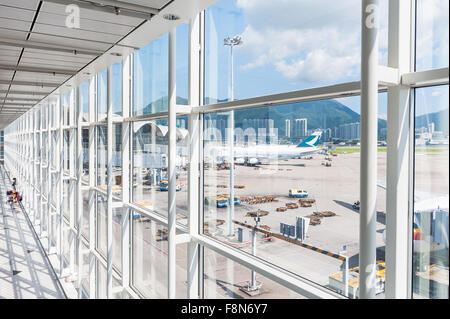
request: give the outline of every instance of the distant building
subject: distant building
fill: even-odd
[[[330,141],[332,137],[332,130],[331,128],[327,128],[327,129],[322,130],[322,138],[321,136],[322,141]]]
[[[334,129],[334,133],[332,137],[337,139],[354,140],[360,140],[360,123],[358,122],[354,122],[356,123],[343,124],[339,126],[340,127]]]
[[[211,136],[206,137],[210,140],[225,141],[226,137],[226,133],[227,121],[224,119],[206,119],[205,122],[205,130],[208,130],[208,134],[213,134],[217,135],[215,137]]]
[[[301,119],[296,119],[295,122],[295,132],[294,137],[299,138],[301,138],[307,136],[307,130],[308,132],[307,125],[307,119],[305,118]]]
[[[178,128],[187,129],[186,124],[184,123],[186,123],[185,119],[177,119],[176,121],[176,125]]]
[[[275,133],[274,126],[274,120],[272,119],[244,119],[242,126],[242,128],[244,131],[249,128],[255,129],[254,130],[256,134],[256,139],[260,142],[265,143],[269,143],[272,136],[273,138]]]
[[[285,121],[285,136],[289,138],[291,137],[291,120],[287,119]]]

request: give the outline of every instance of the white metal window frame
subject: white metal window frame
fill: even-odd
[[[177,244],[188,243],[187,277],[188,281],[188,298],[203,298],[203,247],[210,249],[308,298],[344,298],[343,296],[261,259],[232,248],[201,233],[203,216],[202,211],[202,116],[207,113],[281,104],[353,96],[365,96],[370,92],[388,92],[388,136],[387,199],[386,298],[411,298],[411,242],[412,190],[413,120],[411,92],[415,88],[449,83],[449,68],[445,68],[415,72],[413,67],[414,57],[415,1],[390,0],[389,4],[388,67],[382,67],[368,63],[369,70],[362,74],[361,81],[345,83],[207,105],[203,105],[204,43],[204,11],[189,19],[189,106],[177,106],[173,98],[176,94],[175,79],[175,25],[169,33],[169,108],[167,112],[132,117],[133,97],[133,54],[120,58],[111,58],[101,64],[107,68],[107,120],[96,122],[97,98],[97,75],[89,78],[89,120],[83,123],[79,94],[79,84],[87,78],[80,76],[74,88],[59,90],[15,121],[5,129],[5,166],[19,178],[24,196],[24,203],[41,239],[50,238],[52,210],[58,217],[56,247],[48,240],[47,253],[55,253],[60,257],[59,276],[72,278],[76,283],[79,298],[88,295],[91,299],[98,296],[96,268],[98,262],[107,269],[107,299],[120,292],[132,298],[145,297],[132,284],[131,210],[136,211],[169,229],[169,259],[168,298],[175,298],[175,248]],[[163,118],[169,118],[169,150],[174,147],[173,135],[175,128],[173,119],[181,115],[188,115],[190,137],[188,183],[189,217],[187,226],[175,223],[175,210],[169,210],[168,218],[131,202],[131,127],[135,121]],[[113,203],[112,186],[112,128],[114,123],[122,123],[122,199]],[[95,186],[97,178],[97,139],[96,128],[100,125],[107,125],[108,182],[106,191]],[[107,199],[107,257],[102,256],[96,249],[96,195],[104,195]],[[112,265],[112,207],[123,207],[122,234],[122,273]],[[111,66],[120,59],[122,63],[122,117],[113,120],[111,98]],[[82,129],[89,129],[89,185],[82,183],[83,166]],[[83,216],[82,189],[89,190],[89,239],[82,234]],[[68,219],[63,213],[62,185],[64,180],[70,180],[69,194],[70,202]],[[89,285],[87,292],[81,283],[83,253],[89,255]],[[361,237],[361,249],[367,251],[369,262],[375,248],[369,237]],[[61,108],[63,94],[70,92],[69,123],[66,123],[65,109]],[[362,24],[362,49],[372,37],[377,37],[376,30],[365,30]],[[63,252],[64,228],[69,232],[69,260],[65,260]],[[361,288],[363,298],[373,298],[373,287],[363,281]],[[41,188],[46,177],[48,187],[53,173],[57,179],[56,194],[50,194],[51,187]],[[47,132],[47,162],[42,162],[43,136]],[[169,202],[175,199],[174,179],[170,177]],[[363,8],[378,4],[378,0],[363,0]],[[54,150],[50,148],[53,131],[57,134],[57,144]],[[41,230],[44,213],[47,218],[47,233]],[[67,150],[64,140],[66,130],[71,138]],[[368,89],[362,83],[369,80],[377,85]],[[67,151],[70,157],[68,171],[64,170]],[[362,50],[362,61],[374,60],[371,55],[366,56]],[[113,277],[122,283],[119,287],[112,287]],[[169,154],[169,165],[173,170],[174,156]],[[360,227],[362,233],[373,233],[372,229]],[[56,160],[56,168],[50,165],[51,154]],[[56,198],[56,208],[51,205],[52,197]],[[44,120],[48,123],[46,128],[39,124]],[[48,203],[46,212],[42,210],[44,203]],[[47,176],[43,176],[43,168],[47,168]],[[369,181],[361,180],[362,188]],[[90,248],[83,252],[83,245]],[[365,113],[361,117],[371,117]],[[370,277],[370,272],[362,276]],[[363,19],[367,12],[363,10]]]

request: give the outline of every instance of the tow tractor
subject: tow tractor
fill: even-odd
[[[224,197],[216,196],[218,197],[206,197],[205,200],[205,204],[210,206],[214,206],[218,208],[228,207],[228,202],[229,204],[228,198]]]
[[[168,191],[169,187],[169,184],[167,180],[163,180],[162,182],[161,180],[159,187],[160,185],[160,191]],[[180,184],[177,184],[176,187],[176,191],[181,191],[181,189],[182,189]]]
[[[308,192],[306,190],[300,189],[289,189],[289,197],[292,198],[292,197],[299,198],[307,198],[308,196]]]

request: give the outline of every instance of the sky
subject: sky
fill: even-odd
[[[207,10],[205,26],[206,30],[206,81],[205,96],[226,100],[230,95],[230,48],[223,45],[223,38],[240,34],[244,43],[234,48],[234,99],[239,99],[360,80],[360,38],[361,0],[342,0],[338,1],[326,0],[221,0]],[[417,69],[421,70],[448,66],[448,0],[421,0],[418,5],[417,60]],[[387,46],[388,0],[380,0],[379,65],[387,65]],[[448,96],[448,87],[446,93],[440,88],[423,90],[422,94],[435,109],[449,108],[443,97]],[[338,100],[360,114],[359,97]],[[385,116],[387,109],[387,94],[379,94],[379,113],[381,117]]]
[[[234,48],[234,98],[241,99],[360,80],[360,39],[361,0],[222,0],[207,9],[205,20],[205,94],[207,98],[225,100],[230,97],[230,77],[231,71],[230,48],[223,44],[224,38],[238,35],[242,36],[243,44]],[[417,71],[448,66],[448,0],[420,0],[418,4],[417,53]],[[143,107],[167,94],[168,36],[164,35],[138,51],[135,55],[135,83],[139,83],[135,90],[135,103],[139,108]],[[188,24],[182,24],[177,29],[177,95],[187,99],[188,85]],[[448,86],[420,90],[417,95],[417,115],[448,108]],[[387,65],[387,48],[388,0],[380,0],[379,65]],[[338,100],[360,114],[360,97],[351,97]],[[379,116],[386,119],[387,107],[387,94],[381,93],[379,97]],[[113,69],[113,78],[120,74]]]

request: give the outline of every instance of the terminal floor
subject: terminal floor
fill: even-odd
[[[39,244],[35,234],[21,208],[16,204],[12,205],[6,202],[6,191],[10,189],[11,183],[4,173],[4,169],[0,165],[0,299],[56,299],[65,298],[64,294],[57,282],[56,276]]]

